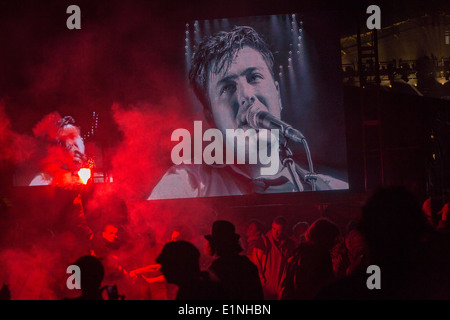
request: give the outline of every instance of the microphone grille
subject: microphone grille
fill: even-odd
[[[257,116],[260,111],[263,111],[261,107],[259,106],[253,105],[248,109],[246,117],[247,122],[251,128],[258,129],[260,128],[258,124]]]

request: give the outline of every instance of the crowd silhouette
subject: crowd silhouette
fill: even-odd
[[[165,242],[159,247],[150,241],[143,242],[145,246],[157,248],[159,253],[152,259],[143,260],[148,264],[136,264],[134,269],[129,266],[121,264],[119,251],[121,247],[127,248],[117,227],[109,222],[93,239],[94,249],[74,262],[81,270],[81,295],[63,299],[74,300],[166,299],[187,300],[280,300],[428,299],[450,299],[450,244],[449,203],[439,206],[429,198],[421,205],[416,197],[404,187],[385,187],[377,190],[367,199],[357,220],[350,220],[344,231],[329,217],[320,217],[314,221],[296,221],[291,229],[287,219],[280,215],[271,221],[271,228],[267,231],[263,220],[251,219],[244,225],[245,232],[242,238],[232,221],[216,220],[211,226],[211,233],[201,236],[205,244],[202,251],[198,241],[194,241],[193,229],[185,226],[177,226],[168,230]],[[120,279],[134,283],[138,279],[148,285],[158,283],[164,294],[160,296],[126,291],[127,287],[121,285]],[[367,286],[368,267],[376,265],[381,270],[381,289],[372,289]],[[0,299],[14,299],[14,291],[5,283],[0,291]]]

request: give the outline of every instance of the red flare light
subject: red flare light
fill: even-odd
[[[84,185],[85,184],[86,184],[89,179],[90,179],[91,175],[91,170],[88,168],[81,168],[78,172],[78,174]]]

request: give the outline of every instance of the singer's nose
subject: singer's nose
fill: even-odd
[[[241,107],[246,108],[248,109],[255,101],[256,99],[254,95],[250,95],[252,96],[248,96],[242,97],[241,102]]]
[[[246,78],[244,77],[243,76],[241,80],[240,78],[237,84],[237,96],[239,103],[240,108],[245,107],[243,108],[248,108],[250,105],[254,103],[256,99],[254,89],[251,84],[248,83]]]
[[[241,125],[246,122],[246,115],[248,110],[255,102],[256,101],[256,97],[251,86],[250,85],[245,83],[240,85],[238,90],[239,108],[238,113],[236,119],[238,123],[238,125]]]

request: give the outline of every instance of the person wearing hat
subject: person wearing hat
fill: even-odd
[[[218,220],[213,223],[211,235],[204,235],[209,245],[211,255],[216,257],[208,269],[212,279],[218,281],[222,288],[227,299],[240,300],[263,300],[263,295],[262,287],[259,278],[257,267],[249,260],[247,256],[240,254],[243,250],[239,242],[240,237],[235,231],[235,227],[231,222],[223,220]]]

